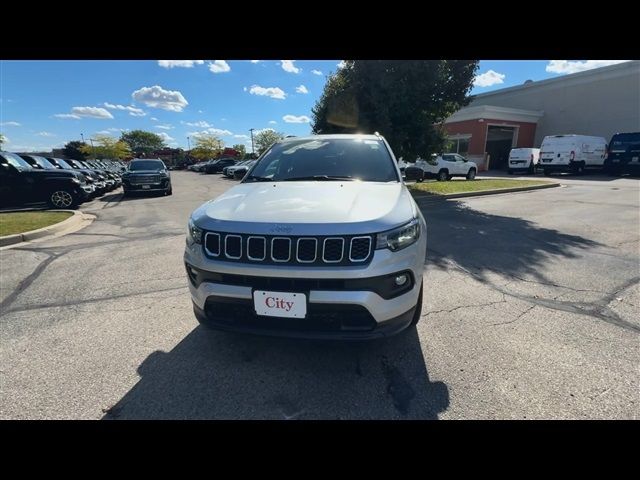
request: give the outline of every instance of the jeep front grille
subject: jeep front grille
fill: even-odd
[[[206,232],[204,238],[204,251],[207,256],[220,260],[248,263],[259,263],[275,265],[306,265],[310,266],[327,265],[337,266],[366,264],[372,259],[374,238],[370,235],[342,236],[274,236],[239,234],[220,232]]]

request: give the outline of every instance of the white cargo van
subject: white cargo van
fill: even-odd
[[[604,165],[605,156],[607,144],[605,138],[601,137],[578,135],[555,135],[544,137],[540,150],[540,164],[544,170],[544,175],[549,175],[554,172],[563,171],[568,171],[577,174],[583,173],[585,169],[602,169]]]
[[[508,173],[511,174],[518,172],[527,172],[532,174],[535,173],[535,169],[539,162],[540,149],[536,148],[514,148],[510,150],[508,165]]]

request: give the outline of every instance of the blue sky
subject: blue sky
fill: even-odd
[[[222,60],[162,61],[0,61],[0,130],[8,140],[2,148],[12,151],[50,150],[72,140],[88,139],[99,133],[119,136],[122,130],[141,129],[152,131],[162,135],[170,146],[187,148],[187,140],[205,131],[218,134],[228,146],[242,142],[251,150],[250,129],[273,128],[286,134],[302,135],[310,132],[311,109],[322,92],[326,75],[339,69],[339,61],[275,61]],[[524,83],[526,79],[539,80],[611,64],[615,61],[580,60],[526,61],[498,61],[482,60],[472,93],[476,94]]]

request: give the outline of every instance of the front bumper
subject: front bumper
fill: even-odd
[[[128,182],[124,182],[122,186],[125,192],[151,192],[166,191],[169,187],[170,184],[168,180],[164,180],[159,183],[145,184],[132,184]],[[149,188],[143,188],[148,187]]]
[[[421,288],[426,249],[426,234],[415,244],[400,251],[376,250],[372,260],[367,266],[331,267],[308,267],[242,264],[212,260],[204,255],[200,244],[187,244],[184,259],[187,269],[189,287],[196,315],[203,323],[220,329],[271,335],[316,338],[367,339],[386,336],[399,332],[410,325]],[[307,299],[307,317],[300,319],[258,316],[254,311],[253,290],[259,290],[304,293]],[[403,271],[411,274],[411,287],[391,294],[370,284],[372,280],[381,281]],[[189,272],[190,267],[194,267],[195,279]]]

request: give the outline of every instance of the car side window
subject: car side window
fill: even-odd
[[[456,160],[455,156],[453,155],[444,155],[442,156],[443,160],[450,162],[455,162]]]

